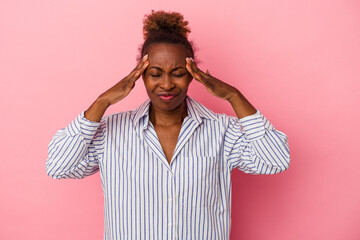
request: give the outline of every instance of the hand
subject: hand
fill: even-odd
[[[193,78],[201,83],[206,87],[207,91],[215,96],[225,100],[229,101],[235,96],[239,94],[239,91],[235,88],[210,75],[209,70],[205,73],[198,68],[192,58],[186,58],[186,63],[187,61],[186,67],[187,69],[193,77]]]
[[[142,59],[137,65],[131,72],[130,74],[121,80],[115,85],[105,92],[99,96],[95,102],[85,111],[84,115],[88,120],[98,122],[100,121],[106,110],[110,105],[114,104],[127,96],[134,87],[136,80],[138,80],[149,64],[148,55],[145,55]]]
[[[238,118],[242,118],[256,113],[257,110],[253,107],[249,101],[243,96],[239,90],[233,87],[210,75],[209,70],[205,73],[198,68],[192,58],[186,58],[187,65],[186,66],[187,69],[193,77],[196,80],[202,83],[210,93],[222,99],[229,101],[233,108]]]
[[[118,83],[102,94],[100,95],[99,100],[106,102],[109,106],[119,101],[127,96],[135,86],[135,82],[137,81],[148,66],[149,64],[148,58],[148,54],[146,54],[133,70],[130,73],[130,74],[118,82]]]

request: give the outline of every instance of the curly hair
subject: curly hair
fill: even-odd
[[[183,15],[177,12],[166,12],[162,10],[156,11],[152,10],[150,14],[144,16],[143,21],[143,36],[145,41],[139,48],[139,55],[136,57],[138,62],[143,56],[147,54],[150,45],[156,43],[162,43],[179,44],[184,46],[188,51],[189,56],[195,59],[194,54],[193,42],[188,40],[188,35],[191,31],[188,26],[188,21],[184,21]]]

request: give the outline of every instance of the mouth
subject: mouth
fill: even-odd
[[[158,93],[157,95],[161,101],[168,102],[174,99],[177,95],[177,93],[169,92],[160,92],[162,93]]]

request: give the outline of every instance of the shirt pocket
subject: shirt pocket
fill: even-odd
[[[181,202],[184,207],[193,207],[200,208],[212,206],[216,205],[218,199],[219,193],[219,161],[220,157],[214,156],[200,156],[198,157],[184,158],[180,168],[181,170],[179,179],[181,183],[180,194]]]

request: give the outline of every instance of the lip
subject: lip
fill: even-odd
[[[162,93],[158,93],[157,95],[160,100],[164,102],[169,102],[173,100],[177,95],[177,93],[169,92],[160,92]]]

